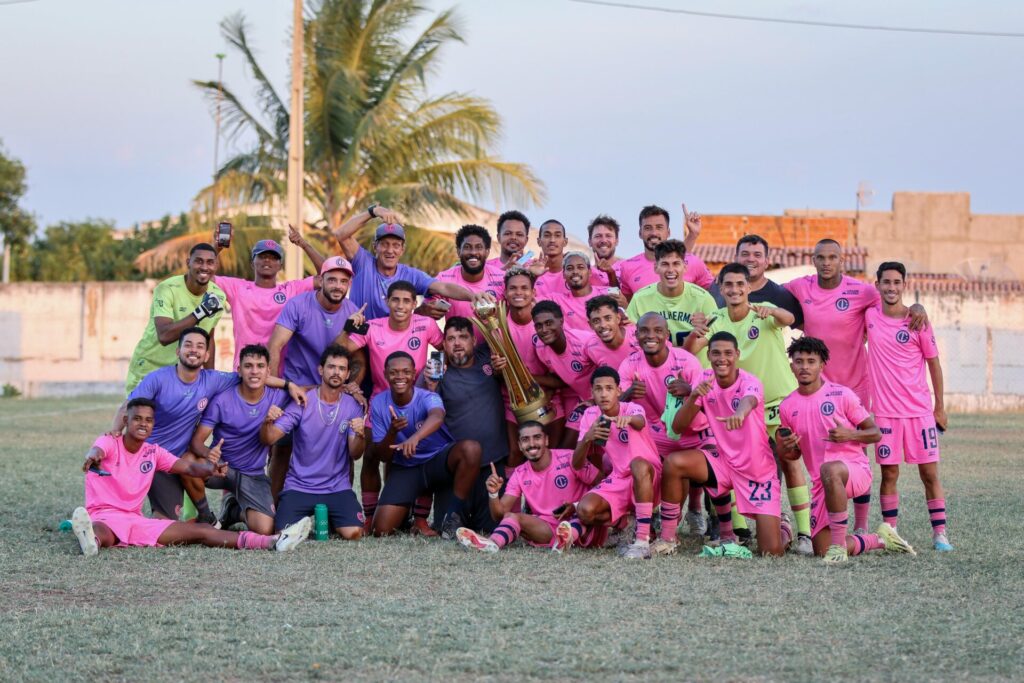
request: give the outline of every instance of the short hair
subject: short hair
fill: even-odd
[[[179,335],[177,346],[180,348],[185,338],[191,334],[198,334],[204,338],[205,342],[209,345],[210,339],[210,334],[204,329],[198,326],[195,326],[184,329]]]
[[[519,423],[517,430],[521,433],[524,429],[529,428],[539,428],[543,431],[544,427],[542,423],[534,420],[528,420],[520,424]]]
[[[604,365],[604,366],[599,367],[591,374],[590,381],[592,387],[598,379],[607,377],[613,379],[617,386],[620,382],[620,376],[617,370],[609,366]]]
[[[829,351],[826,343],[822,340],[814,337],[802,336],[792,341],[787,349],[787,354],[791,359],[798,353],[806,353],[819,356],[823,363],[827,363],[829,359]]]
[[[883,272],[889,270],[894,270],[900,273],[905,282],[907,275],[906,267],[900,262],[892,261],[888,261],[880,264],[878,267],[876,274],[876,280],[880,280]]]
[[[649,205],[642,208],[639,215],[639,224],[642,225],[645,218],[656,216],[664,216],[666,222],[670,222],[670,217],[668,211],[656,205]]]
[[[398,350],[393,352],[386,357],[384,365],[386,369],[394,360],[403,359],[407,360],[415,366],[415,362],[412,356],[405,351]]]
[[[537,277],[532,271],[518,266],[513,266],[506,271],[504,275],[504,283],[507,288],[509,282],[512,277],[519,276],[523,276],[528,277],[532,286],[535,284]]]
[[[611,228],[618,237],[620,233],[620,225],[615,219],[605,214],[602,214],[595,217],[589,224],[587,228],[588,234],[588,238],[593,236],[594,230],[599,226],[605,226]]]
[[[406,280],[397,280],[390,285],[387,290],[387,297],[389,300],[395,291],[405,291],[411,293],[414,299],[416,298],[418,293],[414,285],[410,282]]]
[[[449,330],[454,330],[463,331],[473,336],[474,332],[472,323],[468,318],[461,316],[453,316],[447,320],[445,327],[445,336]]]
[[[190,249],[189,254],[189,259],[198,251],[208,251],[213,252],[216,256],[217,252],[215,247],[208,243],[204,242],[195,245]]]
[[[567,231],[563,223],[556,219],[551,218],[546,220],[540,224],[539,230],[543,230],[544,227],[551,224],[555,224],[559,226],[562,230],[563,234],[567,236]]]
[[[329,358],[345,358],[351,366],[352,355],[347,349],[340,345],[331,343],[321,354],[319,360],[319,365],[324,366]]]
[[[712,335],[709,340],[708,346],[709,350],[712,344],[717,341],[725,341],[731,343],[734,347],[738,349],[738,341],[734,335],[725,331],[720,331]]]
[[[599,309],[603,307],[610,307],[614,311],[618,311],[619,305],[617,301],[612,297],[608,295],[599,295],[588,300],[585,305],[586,314],[588,318]]]
[[[564,320],[564,314],[562,308],[556,302],[549,300],[543,300],[536,303],[531,312],[531,316],[534,320],[540,314],[545,312],[553,314],[557,319]]]
[[[149,407],[156,413],[157,405],[155,401],[149,398],[141,397],[133,398],[127,401],[126,406],[126,412],[138,407]]]
[[[769,246],[767,241],[759,235],[755,234],[743,235],[737,242],[736,249],[737,254],[743,244],[757,244],[764,247],[766,256],[769,252]]]
[[[719,272],[717,280],[720,286],[724,281],[724,276],[728,274],[742,274],[749,282],[750,276],[749,270],[745,265],[738,263],[727,263]]]
[[[263,359],[269,363],[270,361],[270,355],[267,347],[262,344],[250,344],[243,347],[239,354],[239,361],[246,356],[255,356]]]
[[[516,220],[522,222],[525,227],[526,233],[529,234],[530,223],[529,219],[521,212],[517,210],[509,210],[500,215],[497,222],[497,234],[500,237],[504,223],[509,220]]]
[[[820,246],[827,244],[831,244],[836,246],[837,248],[842,249],[841,244],[836,240],[832,238],[825,238],[820,240],[816,243],[814,248],[815,250]]]
[[[473,224],[465,224],[457,232],[455,236],[455,242],[457,250],[460,250],[465,239],[470,236],[477,236],[481,238],[488,251],[491,247],[491,237],[487,230],[481,226]]]
[[[591,264],[590,257],[584,252],[576,250],[566,252],[563,256],[563,265],[562,267],[564,271],[566,261],[571,257],[577,257],[583,260],[585,265],[589,268]]]
[[[667,239],[656,245],[654,252],[656,262],[671,254],[678,254],[684,261],[687,251],[686,247],[683,241],[675,239]]]

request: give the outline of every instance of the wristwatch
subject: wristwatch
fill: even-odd
[[[374,211],[374,210],[377,206],[377,204],[371,204],[367,209],[368,214],[372,218],[377,218],[377,216]]]

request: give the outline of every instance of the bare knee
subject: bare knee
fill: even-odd
[[[599,513],[599,505],[590,498],[584,498],[577,507],[576,514],[582,524],[588,526],[594,524],[597,520]]]
[[[482,449],[479,442],[471,440],[459,441],[454,449],[456,457],[456,464],[468,468],[475,469],[479,469],[482,458]]]
[[[353,541],[360,540],[363,536],[363,531],[362,527],[344,527],[336,529],[336,533],[343,539]]]
[[[843,477],[846,472],[846,467],[841,462],[835,461],[831,461],[822,464],[820,469],[821,479],[824,486],[844,485]]]
[[[646,460],[640,458],[636,458],[631,461],[630,466],[631,473],[634,480],[649,480],[653,481],[654,473],[654,469],[652,464]]]
[[[881,465],[882,482],[885,484],[894,484],[898,481],[899,475],[899,467],[896,465]]]

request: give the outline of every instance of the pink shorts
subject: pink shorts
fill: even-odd
[[[148,518],[139,514],[107,510],[89,512],[93,522],[100,522],[107,526],[117,537],[119,546],[139,546],[160,547],[159,538],[163,533],[176,520]]]
[[[736,500],[735,505],[739,513],[745,516],[766,515],[781,517],[781,487],[775,469],[758,472],[742,472],[734,470],[724,459],[717,449],[706,444],[699,449],[704,453],[717,481],[717,488],[707,490],[712,497],[717,497],[734,490]]]
[[[823,486],[819,477],[813,477],[812,481],[810,519],[812,537],[817,535],[821,531],[828,528],[829,519]],[[872,484],[872,473],[869,463],[847,463],[848,475],[846,486],[846,494],[849,499],[871,492]]]
[[[635,500],[633,490],[633,476],[618,476],[613,474],[603,480],[589,492],[598,495],[608,503],[611,515],[610,522],[613,526],[622,516],[635,510]],[[661,468],[655,466],[653,484],[654,496],[653,505],[657,506],[660,502],[660,492]]]
[[[917,465],[938,462],[940,459],[937,427],[933,415],[910,418],[897,418],[876,416],[875,421],[882,434],[882,438],[875,448],[876,462],[881,465],[898,465],[903,462]]]

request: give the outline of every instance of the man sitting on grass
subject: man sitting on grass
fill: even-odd
[[[124,433],[116,436],[105,434],[98,438],[86,456],[83,466],[85,473],[85,507],[78,507],[72,515],[72,527],[84,555],[96,555],[99,549],[114,546],[156,546],[194,544],[239,549],[290,550],[307,538],[311,528],[311,518],[305,517],[276,535],[263,535],[248,531],[238,532],[224,531],[204,523],[188,523],[167,519],[146,518],[141,513],[142,502],[157,471],[208,479],[211,475],[226,475],[227,465],[214,466],[210,461],[190,461],[178,458],[156,444],[146,443],[154,428],[156,405],[151,399],[137,398],[127,402]],[[218,457],[221,444],[217,444],[212,450]]]

